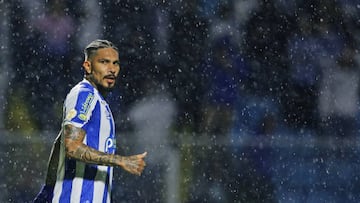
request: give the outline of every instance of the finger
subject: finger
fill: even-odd
[[[147,154],[147,152],[143,152],[145,153],[140,154],[141,159],[142,158],[146,156]]]

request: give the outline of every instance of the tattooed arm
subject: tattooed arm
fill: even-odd
[[[66,156],[82,161],[86,163],[102,165],[115,166],[120,166],[125,170],[133,174],[140,175],[143,170],[145,166],[144,158],[146,155],[146,151],[145,153],[131,156],[123,156],[105,153],[94,149],[84,144],[83,142],[86,133],[83,129],[76,127],[72,125],[65,125],[64,131],[65,139],[65,146]]]

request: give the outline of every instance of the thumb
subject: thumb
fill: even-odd
[[[147,154],[147,152],[145,152],[139,155],[142,157],[142,158],[146,156]]]

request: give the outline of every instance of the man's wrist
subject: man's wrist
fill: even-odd
[[[119,155],[114,154],[113,156],[112,154],[113,159],[112,157],[112,164],[116,166],[120,166],[123,167],[123,160],[122,162],[123,158],[123,157]]]

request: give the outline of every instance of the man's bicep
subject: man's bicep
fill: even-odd
[[[82,129],[73,125],[69,124],[66,124],[64,128],[64,142],[66,154],[67,156],[75,158],[79,158],[80,154],[79,149],[82,147],[84,138],[85,138],[85,131]]]
[[[82,143],[85,137],[85,131],[83,129],[70,124],[66,124],[64,128],[65,143],[65,145],[67,141],[75,142],[79,142]]]

